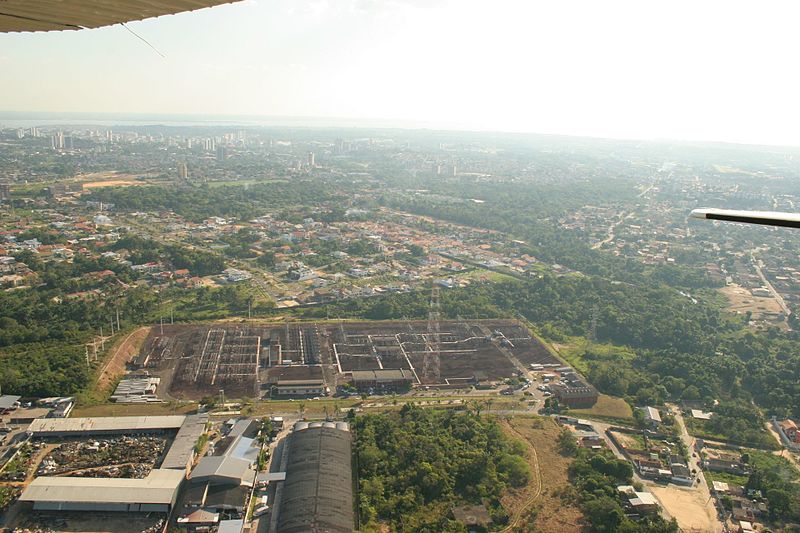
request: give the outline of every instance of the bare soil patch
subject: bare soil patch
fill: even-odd
[[[714,532],[719,530],[719,523],[716,519],[713,504],[706,503],[703,491],[680,488],[671,485],[666,487],[656,486],[647,487],[656,496],[669,515],[675,518],[683,531]]]
[[[782,313],[782,310],[778,302],[772,297],[754,297],[749,290],[737,285],[730,285],[718,290],[727,298],[730,303],[727,309],[737,312],[743,313],[752,312],[752,320],[761,320]]]
[[[104,366],[98,378],[97,388],[101,391],[106,390],[116,379],[119,376],[125,372],[127,362],[137,355],[144,341],[147,337],[150,331],[151,327],[142,327],[135,330],[124,337],[122,341],[111,349],[112,354]]]

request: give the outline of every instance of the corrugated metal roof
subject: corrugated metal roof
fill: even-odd
[[[21,397],[13,395],[2,395],[0,398],[0,409],[11,409],[15,403],[19,401]]]
[[[189,11],[235,2],[240,0],[15,0],[0,0],[0,32],[25,32],[67,30],[94,28]]]
[[[40,477],[36,478],[23,493],[19,500],[37,502],[118,503],[171,504],[184,477],[182,471],[157,469],[152,471],[148,476],[142,479],[114,478]]]
[[[353,498],[351,460],[351,432],[321,425],[293,432],[290,437],[287,469],[280,504],[280,515],[278,519],[278,530],[284,533],[306,533],[310,532],[349,533],[354,530]]]
[[[212,480],[212,482],[225,483],[242,483],[247,476],[251,463],[249,461],[226,456],[210,456],[201,458],[196,468],[190,473],[190,478],[193,482],[205,480]],[[252,482],[252,474],[250,474],[250,479]]]
[[[185,421],[179,430],[162,463],[161,468],[178,469],[185,469],[188,463],[194,454],[194,448],[199,438],[205,432],[205,425],[209,419],[207,414],[188,415]]]
[[[111,417],[52,419],[38,419],[33,421],[28,431],[37,434],[73,432],[82,432],[86,433],[110,431],[141,431],[165,429],[179,429],[187,418],[183,415],[170,415],[168,416]]]
[[[238,533],[242,530],[244,523],[243,519],[236,519],[232,520],[224,520],[219,523],[218,533]]]

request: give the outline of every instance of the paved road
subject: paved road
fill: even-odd
[[[766,277],[762,271],[763,263],[760,259],[756,260],[752,250],[750,253],[752,262],[755,269],[762,282],[768,289],[780,306],[784,314],[784,322],[788,321],[788,317],[791,313],[791,311],[781,295],[778,292]]]

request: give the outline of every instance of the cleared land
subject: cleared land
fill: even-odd
[[[512,525],[523,527],[530,522],[525,518],[535,513],[532,531],[555,531],[569,533],[579,533],[582,529],[582,514],[572,501],[566,501],[559,495],[571,485],[568,475],[571,459],[560,454],[557,449],[556,444],[560,429],[551,418],[527,417],[518,416],[513,418],[508,422],[502,422],[501,426],[512,438],[523,439],[532,450],[527,457],[531,468],[532,480],[523,490],[509,493],[503,500],[503,505],[508,509],[512,519]]]
[[[737,285],[730,285],[718,290],[728,299],[729,303],[728,309],[732,311],[744,314],[748,312],[752,313],[751,318],[754,320],[760,320],[775,319],[777,315],[783,312],[778,302],[773,297],[754,297],[749,290]]]
[[[665,487],[650,484],[649,489],[659,500],[669,516],[676,519],[682,531],[713,532],[720,531],[720,525],[715,516],[715,509],[713,505],[705,500],[704,493],[698,490],[680,488],[672,485]]]
[[[597,403],[590,409],[579,409],[571,410],[570,413],[576,416],[584,415],[622,419],[632,419],[633,413],[629,404],[622,399],[602,394],[600,394]]]
[[[332,392],[345,374],[354,370],[404,369],[412,373],[414,384],[427,385],[467,386],[474,381],[500,382],[516,373],[518,364],[529,366],[533,363],[561,364],[559,360],[521,324],[512,320],[471,320],[467,321],[440,321],[438,332],[430,330],[425,321],[351,322],[271,322],[236,324],[223,322],[202,326],[176,325],[153,327],[136,360],[137,365],[162,378],[160,394],[166,398],[199,399],[205,396],[216,396],[222,388],[227,398],[258,397],[267,394],[271,385],[279,379],[322,379]],[[438,359],[436,370],[425,372],[426,360]]]

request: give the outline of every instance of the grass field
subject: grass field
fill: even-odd
[[[512,516],[517,511],[536,517],[523,519],[515,531],[555,531],[569,533],[581,532],[582,514],[575,504],[575,498],[569,496],[571,489],[568,472],[572,459],[561,454],[557,448],[557,439],[560,432],[559,426],[550,418],[527,416],[516,416],[501,425],[512,438],[524,438],[533,448],[536,454],[530,453],[527,458],[531,467],[532,479],[530,484],[521,491],[511,492],[503,498],[503,504]],[[537,488],[536,477],[541,481],[541,486]]]
[[[608,395],[600,394],[597,403],[590,409],[580,409],[570,410],[570,414],[577,416],[592,415],[601,417],[605,417],[617,419],[632,420],[633,416],[632,410],[629,404],[620,398],[616,398]]]
[[[712,487],[712,482],[715,481],[725,482],[731,485],[740,486],[744,486],[747,484],[749,477],[747,476],[737,475],[724,472],[713,472],[706,469],[705,474],[706,481],[709,487]]]
[[[630,360],[635,357],[635,353],[630,349],[626,347],[592,342],[587,339],[580,337],[572,337],[567,342],[554,344],[554,347],[560,356],[585,376],[588,373],[590,361],[617,360]]]

